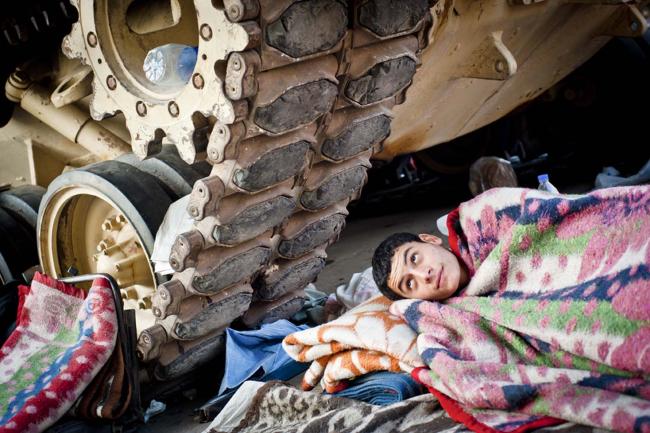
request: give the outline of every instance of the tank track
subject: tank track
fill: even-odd
[[[304,303],[304,286],[313,281],[325,265],[325,248],[337,239],[344,226],[348,203],[359,195],[366,180],[370,157],[390,134],[391,108],[403,102],[418,65],[420,51],[425,47],[433,21],[428,0],[351,0],[240,0],[209,3],[227,18],[229,24],[248,34],[248,41],[215,64],[217,78],[205,76],[198,66],[189,86],[207,90],[217,83],[227,98],[216,112],[199,111],[204,116],[182,116],[174,100],[148,106],[139,113],[165,108],[177,114],[178,123],[160,126],[162,133],[133,118],[138,102],[128,98],[130,107],[108,102],[101,88],[108,80],[96,71],[95,99],[90,110],[97,119],[120,110],[125,114],[136,154],[144,157],[155,151],[161,134],[174,141],[182,157],[189,162],[205,157],[213,166],[210,175],[195,183],[187,210],[195,222],[193,231],[181,234],[173,245],[170,263],[176,273],[170,280],[159,286],[152,302],[158,324],[139,335],[138,350],[143,361],[156,361],[155,377],[162,380],[182,375],[224,349],[224,329],[240,315],[245,325],[254,326],[293,315]],[[79,45],[80,27],[64,43],[64,52],[92,64],[92,56],[82,53]],[[200,37],[204,40],[225,36],[199,15]],[[81,34],[85,45],[89,40]]]

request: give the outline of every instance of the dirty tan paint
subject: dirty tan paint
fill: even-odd
[[[438,19],[433,30],[433,40],[423,53],[422,64],[407,94],[406,103],[394,108],[395,117],[391,135],[385,143],[383,152],[375,157],[389,159],[397,155],[418,151],[453,139],[493,122],[524,103],[537,97],[587,60],[610,39],[606,34],[608,26],[625,5],[569,4],[557,1],[549,1],[528,5],[510,5],[504,1],[449,0],[433,9]],[[504,80],[479,79],[463,77],[463,66],[488,34],[503,31],[502,40],[517,61],[517,73]]]

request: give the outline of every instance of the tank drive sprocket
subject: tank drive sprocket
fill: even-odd
[[[233,23],[227,17],[224,8],[214,7],[210,0],[171,2],[181,8],[175,13],[180,14],[179,22],[170,29],[146,32],[126,18],[133,14],[129,8],[136,2],[131,1],[93,0],[70,0],[78,11],[79,18],[61,44],[64,54],[70,58],[77,58],[92,68],[94,72],[93,93],[90,110],[93,119],[100,120],[120,112],[124,115],[130,133],[134,153],[142,158],[158,153],[163,137],[177,146],[179,154],[188,163],[195,162],[198,153],[204,152],[207,141],[206,133],[200,133],[210,123],[205,119],[216,118],[227,125],[241,118],[247,108],[225,96],[223,77],[218,76],[221,66],[231,53],[242,51],[255,44],[259,38],[258,29],[248,24]],[[198,45],[198,59],[192,79],[180,89],[164,89],[147,81],[142,65],[147,52],[166,39],[190,45]],[[197,16],[201,17],[200,29],[196,28]]]

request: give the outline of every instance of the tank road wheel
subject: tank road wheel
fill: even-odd
[[[0,345],[5,341],[15,324],[18,301],[17,283],[22,281],[21,273],[38,264],[38,258],[36,246],[36,224],[39,205],[45,191],[41,186],[23,185],[0,192]],[[13,280],[14,284],[6,284]]]
[[[148,174],[156,178],[169,195],[175,200],[191,193],[194,183],[198,180],[208,175],[210,171],[210,165],[205,162],[189,165],[182,160],[173,146],[163,146],[162,151],[154,157],[142,160],[132,153],[125,154],[117,158],[118,161],[131,165],[140,171]]]
[[[99,272],[113,275],[121,287],[125,308],[135,309],[138,332],[154,324],[154,317],[151,311],[151,301],[157,282],[149,258],[152,251],[156,232],[172,200],[154,177],[142,172],[127,164],[115,161],[99,163],[77,170],[67,172],[56,178],[49,187],[43,199],[38,219],[38,252],[44,272],[56,277]]]
[[[38,257],[35,245],[37,216],[40,203],[45,191],[42,187],[29,185],[25,185],[12,188],[0,193],[0,286],[13,279],[19,278],[21,273],[38,263]]]
[[[176,272],[171,280],[160,285],[152,300],[157,324],[141,333],[138,349],[143,360],[157,361],[156,373],[160,379],[183,374],[223,349],[223,328],[240,315],[249,327],[292,315],[302,304],[304,287],[324,268],[326,247],[335,241],[343,228],[349,202],[357,197],[364,184],[370,157],[379,150],[390,133],[393,107],[405,99],[434,21],[428,0],[191,0],[111,3],[107,0],[71,0],[79,12],[79,21],[63,42],[64,53],[91,66],[95,74],[90,114],[98,120],[122,111],[130,131],[134,153],[142,157],[157,153],[163,140],[174,144],[185,162],[207,159],[213,170],[193,185],[188,212],[195,222],[194,229],[177,237],[169,262]],[[189,81],[173,89],[157,87],[146,81],[141,66],[148,49],[169,43],[198,46],[197,62]]]

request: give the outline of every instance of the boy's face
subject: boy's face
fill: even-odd
[[[465,273],[455,255],[443,247],[441,239],[433,235],[421,234],[420,239],[424,242],[411,242],[404,244],[397,248],[392,258],[390,274],[387,283],[389,288],[401,296],[406,298],[428,300],[441,300],[452,296],[467,278]]]

